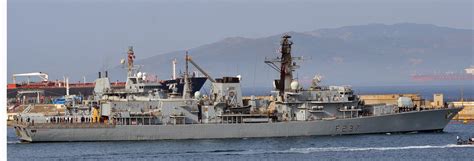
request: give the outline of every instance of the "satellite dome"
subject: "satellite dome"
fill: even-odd
[[[194,94],[194,97],[197,99],[201,97],[201,95],[200,91],[196,91]]]
[[[290,85],[290,88],[293,90],[297,90],[299,88],[299,84],[297,80],[293,80]]]

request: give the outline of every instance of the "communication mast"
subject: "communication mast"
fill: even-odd
[[[131,76],[132,74],[133,66],[135,65],[133,65],[135,57],[133,49],[133,46],[129,46],[127,54],[128,56],[128,76]]]
[[[267,64],[274,69],[280,74],[280,79],[278,80],[274,80],[274,84],[276,89],[279,91],[279,96],[283,96],[285,91],[290,90],[290,85],[293,80],[293,71],[299,67],[293,60],[301,60],[304,58],[300,57],[292,57],[291,51],[291,47],[293,43],[290,39],[292,37],[289,35],[285,34],[282,38],[282,39],[280,43],[281,47],[280,48],[281,57],[279,57],[272,59],[266,59],[265,62]]]

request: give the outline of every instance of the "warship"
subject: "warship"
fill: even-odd
[[[451,105],[436,109],[430,109],[414,106],[408,101],[402,100],[396,105],[381,104],[375,105],[365,105],[349,86],[320,86],[321,77],[315,76],[310,87],[305,90],[292,75],[299,67],[295,61],[301,58],[292,57],[292,45],[291,36],[283,35],[281,41],[280,56],[273,59],[266,59],[265,62],[278,72],[280,77],[273,81],[274,88],[267,99],[260,98],[253,96],[247,99],[242,96],[240,77],[231,77],[213,78],[197,65],[187,53],[185,58],[184,89],[180,94],[175,87],[171,92],[149,87],[143,83],[143,78],[137,72],[133,64],[129,62],[127,78],[125,89],[116,89],[110,88],[110,83],[107,77],[99,78],[95,81],[94,98],[79,105],[67,104],[65,112],[54,115],[46,115],[38,113],[21,113],[17,118],[14,128],[20,141],[29,142],[107,141],[132,140],[193,139],[279,137],[358,134],[409,132],[441,132],[450,121],[463,107],[455,107]],[[210,80],[210,92],[206,96],[199,91],[192,93],[188,70],[189,62]]]

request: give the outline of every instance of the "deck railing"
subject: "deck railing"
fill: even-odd
[[[114,128],[115,126],[115,124],[102,123],[38,123],[24,122],[22,123],[14,123],[13,126],[20,126],[38,129],[45,128]]]

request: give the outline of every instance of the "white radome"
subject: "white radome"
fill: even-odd
[[[200,98],[201,96],[201,95],[200,91],[196,91],[194,94],[195,99],[196,98]]]
[[[299,88],[299,84],[297,80],[293,80],[290,85],[290,88],[293,90],[297,90]]]
[[[142,73],[140,72],[138,72],[137,75],[138,78],[141,78],[142,77]]]

